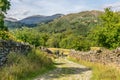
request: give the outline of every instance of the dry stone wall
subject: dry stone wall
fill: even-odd
[[[30,45],[25,43],[17,42],[11,40],[5,41],[7,40],[0,40],[0,66],[1,66],[6,63],[7,59],[7,55],[11,52],[15,52],[18,53],[25,55],[27,55],[27,52],[31,50],[31,46]]]
[[[79,60],[83,60],[91,62],[95,62],[99,63],[97,62],[102,63],[106,65],[111,64],[117,65],[115,66],[120,67],[120,48],[118,48],[112,51],[106,49],[99,51],[93,51],[85,52],[71,51],[70,55],[68,56],[74,57]]]

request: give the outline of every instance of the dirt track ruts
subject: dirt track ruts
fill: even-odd
[[[56,60],[56,64],[55,62],[57,68],[52,71],[50,71],[47,73],[43,75],[38,77],[35,79],[33,80],[90,80],[90,79],[92,75],[92,73],[91,69],[79,64],[75,63],[63,58],[60,58]]]

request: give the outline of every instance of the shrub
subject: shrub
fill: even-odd
[[[7,40],[12,39],[10,40],[15,40],[15,38],[10,32],[4,31],[0,31],[0,39]]]

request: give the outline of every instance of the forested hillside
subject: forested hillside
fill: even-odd
[[[92,28],[93,28],[97,25],[99,21],[98,16],[104,12],[98,11],[85,11],[83,12],[71,14],[66,15],[58,19],[55,19],[54,21],[47,24],[41,24],[41,25],[37,27],[37,30],[41,32],[54,33],[58,33],[69,32],[73,32],[77,34],[84,35],[86,35],[88,31]]]
[[[104,12],[96,11],[86,11],[78,13],[73,14],[69,14],[54,20],[55,21],[50,22],[47,24],[39,24],[37,27],[33,28],[23,28],[16,30],[14,30],[15,35],[17,38],[26,42],[28,42],[35,45],[36,46],[43,46],[60,48],[64,48],[80,50],[89,50],[90,46],[99,46],[109,48],[115,48],[119,46],[119,25],[119,13],[117,12],[113,12],[108,8],[106,9],[105,10],[105,14]]]
[[[88,35],[91,29],[94,29],[99,23],[100,25],[99,21],[100,21],[98,17],[102,14],[104,13],[100,11],[85,11],[83,12],[71,14],[66,15],[54,20],[55,21],[50,22],[47,24],[39,24],[37,27],[33,28],[24,28],[16,30],[14,30],[15,34],[15,36],[21,40],[28,42],[35,45],[36,46],[44,46],[51,47],[64,48],[80,50],[89,50],[90,44],[88,39],[87,38]]]

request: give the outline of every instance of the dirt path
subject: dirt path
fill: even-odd
[[[73,62],[69,61],[66,59],[64,59],[60,58],[56,60],[56,64],[57,68],[56,69],[45,74],[33,80],[90,80],[92,73],[92,71],[88,68],[86,68],[86,67]]]

